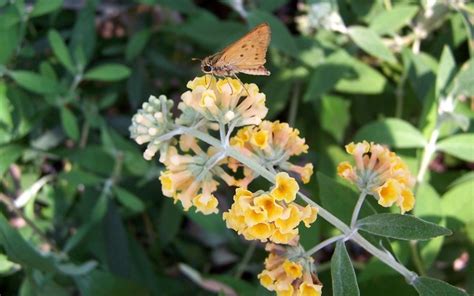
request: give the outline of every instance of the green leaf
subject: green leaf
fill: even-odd
[[[446,226],[446,220],[443,215],[442,212],[441,198],[432,186],[428,183],[419,183],[416,195],[416,201],[414,211],[414,213],[417,217],[444,227]],[[430,240],[418,242],[420,253],[425,269],[429,269],[438,255],[442,247],[444,240],[444,235]]]
[[[7,86],[5,82],[1,80],[0,81],[0,132],[2,129],[7,130],[11,129],[13,124],[12,119],[12,106],[7,96]]]
[[[21,156],[23,152],[23,148],[20,146],[16,144],[11,144],[13,145],[0,146],[0,177],[2,176],[12,163],[13,163]]]
[[[422,296],[467,296],[468,294],[460,289],[440,280],[432,278],[426,277],[417,277],[413,283],[413,285],[418,292]]]
[[[451,51],[449,47],[445,46],[442,53],[438,69],[436,80],[436,91],[435,95],[437,99],[441,95],[447,95],[447,88],[452,80],[454,76],[456,68],[456,63]]]
[[[162,201],[162,207],[160,211],[160,222],[157,227],[160,234],[160,245],[165,246],[173,240],[177,236],[184,217],[183,210],[179,208],[173,203],[172,199],[167,198]]]
[[[351,119],[350,106],[351,105],[350,101],[339,97],[327,95],[322,97],[321,103],[320,114],[321,125],[322,129],[329,133],[336,139],[338,143],[342,142],[344,137],[345,131],[349,124]]]
[[[30,15],[31,17],[35,17],[43,15],[51,12],[61,7],[63,3],[63,0],[38,0],[35,5]]]
[[[68,108],[64,107],[62,108],[61,109],[61,120],[63,128],[67,135],[74,140],[78,140],[80,135],[79,128],[76,117],[75,116]]]
[[[331,261],[331,273],[333,292],[333,296],[345,296],[360,295],[359,288],[357,283],[357,279],[355,273],[352,263],[343,241],[338,241],[333,255]]]
[[[68,49],[60,34],[55,30],[50,30],[48,34],[48,39],[52,48],[54,53],[59,60],[65,67],[69,72],[74,74],[76,71],[72,58]]]
[[[362,49],[368,53],[374,56],[391,63],[395,64],[397,61],[395,57],[392,53],[386,46],[378,35],[371,29],[359,26],[351,26],[348,31],[349,35],[356,44]]]
[[[6,64],[14,53],[19,41],[19,35],[18,30],[19,32],[18,26],[12,26],[8,28],[0,27],[0,65]],[[4,18],[2,16],[0,19]]]
[[[55,270],[54,262],[52,257],[43,256],[26,241],[24,239],[18,232],[11,227],[5,217],[0,212],[0,245],[2,245],[10,261],[18,263],[26,267],[34,268],[48,272],[54,272]]]
[[[358,221],[357,225],[359,229],[376,235],[398,239],[405,240],[424,240],[443,235],[449,235],[452,233],[449,229],[442,227],[430,222],[425,221],[410,215],[393,214],[389,213],[382,214],[378,214],[369,216]]]
[[[131,281],[125,278],[115,276],[115,275],[101,271],[95,271],[90,274],[76,277],[75,280],[79,288],[81,295],[88,296],[110,296],[108,295],[123,296],[129,295],[142,296],[149,295],[149,293],[145,287],[137,282]]]
[[[124,189],[120,187],[117,186],[113,189],[119,202],[134,212],[143,212],[145,208],[145,206],[141,199],[137,197],[137,196]]]
[[[293,37],[286,26],[282,23],[280,19],[269,13],[265,11],[259,10],[253,10],[249,15],[247,20],[249,24],[253,27],[258,25],[264,22],[268,23],[271,28],[272,36],[271,45],[276,48],[289,55],[297,58],[298,50],[295,41]]]
[[[418,10],[418,6],[406,5],[399,5],[394,7],[390,10],[385,10],[378,14],[370,23],[370,28],[375,32],[380,35],[389,34],[393,34],[403,27],[409,24],[410,20],[414,17]]]
[[[340,50],[328,57],[327,62],[329,62],[341,65],[347,66],[349,70],[344,77],[338,81],[335,87],[336,90],[341,92],[353,94],[375,94],[382,93],[387,83],[386,78],[378,72],[366,64],[352,57],[345,51]]]
[[[129,62],[136,58],[143,50],[145,47],[151,35],[151,31],[147,29],[146,29],[132,35],[132,36],[128,42],[125,51],[125,56],[127,61]]]
[[[102,81],[116,81],[121,80],[127,78],[130,74],[130,69],[124,65],[118,64],[105,64],[93,68],[87,71],[84,76],[85,79],[95,80]]]
[[[19,85],[28,90],[40,94],[54,94],[58,92],[59,87],[55,81],[51,79],[34,72],[27,71],[21,70],[17,70],[13,71],[10,71],[9,74],[13,80],[19,84]]]
[[[444,139],[437,144],[437,149],[446,153],[454,156],[465,161],[474,162],[474,133],[469,133],[467,134],[461,134],[452,136]]]
[[[455,84],[453,92],[457,95],[474,96],[474,58],[472,58],[462,66],[455,79],[454,84]]]
[[[462,183],[454,187],[445,193],[442,197],[442,208],[447,220],[447,226],[451,229],[456,230],[473,222],[474,222],[473,207],[472,200],[472,196],[474,185],[474,180],[470,180]]]
[[[426,141],[421,133],[409,123],[400,119],[392,118],[388,118],[383,120],[370,123],[364,126],[358,131],[354,137],[355,141],[372,141],[377,143],[389,145],[396,148],[421,148],[426,145]]]
[[[333,89],[337,82],[345,76],[345,75],[351,68],[345,65],[341,65],[332,63],[324,63],[316,67],[312,73],[310,79],[309,84],[303,99],[306,102],[310,101],[314,101],[324,94],[328,92]]]

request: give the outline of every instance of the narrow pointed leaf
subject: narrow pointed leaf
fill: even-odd
[[[415,217],[410,215],[393,214],[389,213],[382,214],[378,214],[366,217],[358,221],[357,225],[359,229],[376,235],[404,240],[425,240],[443,235],[450,235],[452,232],[448,229],[427,221]]]
[[[336,246],[333,256],[331,260],[331,272],[333,292],[333,296],[356,296],[360,295],[356,277],[354,269],[352,265],[351,260],[343,242],[339,241]]]

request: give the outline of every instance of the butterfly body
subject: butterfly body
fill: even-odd
[[[265,23],[259,25],[240,39],[230,45],[220,52],[208,57],[204,58],[201,63],[201,68],[204,73],[210,74],[223,77],[234,76],[239,73],[243,73],[251,75],[270,75],[270,73],[264,66],[266,59],[266,54],[271,36],[270,27]]]

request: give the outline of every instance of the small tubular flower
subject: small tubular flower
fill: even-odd
[[[233,229],[244,236],[247,240],[259,240],[263,242],[270,241],[281,244],[289,244],[297,237],[299,232],[297,228],[302,221],[307,228],[316,220],[318,208],[309,206],[303,207],[294,202],[298,186],[295,180],[286,173],[279,173],[276,177],[276,181],[277,185],[269,192],[257,193],[253,193],[243,188],[238,188],[234,196],[234,202],[229,210],[223,214],[223,218],[226,222],[227,227]]]
[[[270,243],[268,243],[265,248],[269,254],[264,263],[265,269],[258,275],[261,285],[270,291],[274,291],[279,295],[321,296],[322,286],[315,273],[314,262],[312,258],[304,256],[304,251],[299,245],[295,247],[286,247]]]
[[[259,124],[266,115],[268,111],[265,105],[265,95],[259,91],[258,87],[254,84],[248,84],[242,85],[241,81],[231,78],[217,79],[210,75],[205,75],[188,82],[187,86],[190,90],[181,95],[182,102],[178,106],[183,112],[184,116],[191,117],[191,109],[202,117],[212,122],[216,122],[222,124],[228,124],[234,127],[249,125]],[[187,122],[182,117],[181,122]]]
[[[359,143],[351,143],[346,146],[346,151],[354,157],[356,165],[355,167],[346,161],[339,164],[337,170],[339,176],[357,185],[360,190],[364,190],[375,197],[380,205],[384,207],[390,207],[395,204],[400,207],[402,214],[413,209],[415,202],[415,198],[412,191],[414,184],[414,178],[401,158],[387,148],[381,145],[364,141]]]
[[[284,171],[293,172],[299,176],[303,183],[308,183],[313,173],[313,165],[308,163],[303,166],[293,164],[288,160],[293,156],[297,156],[308,152],[308,147],[305,143],[305,139],[299,137],[299,131],[290,127],[287,123],[281,123],[278,121],[273,122],[267,121],[262,121],[258,126],[241,128],[230,141],[230,145],[247,155],[257,155],[261,161],[262,165],[272,169],[276,168]],[[244,179],[242,184],[248,184],[254,176],[248,174],[247,179]],[[232,163],[234,169],[236,164]]]

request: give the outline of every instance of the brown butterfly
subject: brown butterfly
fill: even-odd
[[[271,31],[269,25],[264,22],[256,27],[244,36],[221,51],[215,54],[205,58],[201,62],[201,68],[204,73],[224,77],[233,76],[235,77],[237,73],[243,73],[251,75],[270,75],[270,73],[264,66],[266,59],[266,54],[271,38]]]

